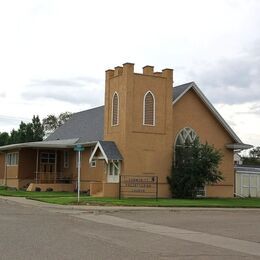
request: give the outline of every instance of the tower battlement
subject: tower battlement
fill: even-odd
[[[108,79],[119,76],[132,74],[136,74],[150,76],[162,77],[170,79],[173,79],[173,69],[166,68],[164,69],[160,72],[154,72],[154,66],[147,65],[143,67],[143,72],[142,74],[134,72],[134,63],[124,63],[123,66],[117,66],[113,69],[110,69],[106,71],[106,78]]]

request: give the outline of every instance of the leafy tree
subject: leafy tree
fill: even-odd
[[[10,138],[8,133],[7,132],[4,132],[0,133],[0,146],[3,146],[8,144],[9,142],[9,138]]]
[[[55,130],[58,126],[58,120],[56,116],[54,115],[48,115],[47,117],[43,119],[43,125],[45,133],[48,135]]]
[[[65,122],[71,118],[72,114],[71,112],[65,112],[61,113],[58,117],[58,126],[60,126],[64,124]]]
[[[248,165],[252,166],[256,165],[260,165],[260,159],[253,157],[242,157],[243,166],[244,165]]]
[[[257,147],[256,147],[251,150],[250,151],[249,153],[250,157],[256,158],[260,159],[260,146],[259,146]]]
[[[222,155],[220,151],[216,149],[212,146],[207,143],[202,145],[197,137],[194,142],[190,143],[186,142],[186,144],[177,148],[175,152],[175,161],[173,159],[171,176],[168,176],[167,178],[173,197],[184,198],[195,198],[199,189],[203,187],[208,184],[218,183],[216,182],[223,180],[222,174],[218,169],[219,164],[222,159]]]
[[[249,165],[253,166],[256,165],[260,165],[260,148],[259,146],[254,148],[249,151],[249,156],[246,156],[242,157],[243,165]]]
[[[61,113],[57,118],[55,115],[49,115],[45,118],[43,120],[44,132],[45,130],[46,135],[48,135],[58,128],[60,126],[64,124],[67,120],[71,118],[72,113],[68,112],[63,112],[65,113]]]
[[[19,134],[17,130],[13,129],[10,134],[10,136],[8,144],[11,144],[20,143],[20,138]]]
[[[38,141],[42,141],[44,136],[44,129],[42,124],[39,118],[39,116],[33,116],[32,121],[28,123],[24,123],[22,120],[21,122],[18,129],[17,130],[13,129],[10,134],[10,136],[8,133],[4,133],[0,134],[0,146],[2,145],[20,143]]]
[[[40,120],[38,115],[36,116],[34,115],[32,119],[32,123],[33,137],[33,141],[42,141],[45,134],[44,131],[44,127]]]

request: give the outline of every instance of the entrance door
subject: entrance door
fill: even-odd
[[[40,182],[50,183],[54,182],[55,178],[56,170],[56,154],[53,152],[41,152],[40,157],[40,165],[39,176]]]
[[[120,166],[120,163],[117,161],[111,161],[113,162],[109,162],[108,167],[107,181],[110,183],[119,183]]]

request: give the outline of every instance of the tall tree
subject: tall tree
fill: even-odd
[[[38,115],[36,116],[34,115],[32,119],[32,123],[33,137],[33,141],[42,141],[44,136],[44,129],[43,125],[40,120]]]
[[[190,143],[186,143],[185,145],[181,146],[176,150],[175,159],[172,165],[172,171],[171,175],[167,178],[173,197],[184,198],[190,197],[195,198],[199,189],[204,187],[208,184],[212,184],[217,182],[223,180],[222,174],[218,169],[219,164],[222,158],[222,155],[220,151],[215,149],[215,148],[207,143],[202,145],[197,138],[194,142]]]
[[[63,112],[65,113],[61,113],[57,118],[56,116],[52,114],[47,116],[47,117],[42,120],[44,128],[45,134],[48,135],[55,131],[59,126],[63,125],[66,121],[70,119],[72,115],[72,113],[68,112]]]
[[[10,134],[10,136],[8,144],[11,144],[20,143],[20,136],[17,130],[13,129]]]
[[[249,153],[250,157],[257,158],[259,158],[260,160],[260,146],[256,147],[251,150],[250,151]]]
[[[0,133],[0,146],[3,146],[8,144],[9,142],[9,138],[10,138],[8,133],[7,132],[4,132]]]
[[[71,118],[72,114],[71,112],[65,112],[61,113],[58,117],[58,126],[60,126],[64,124],[65,122]]]
[[[46,135],[48,135],[54,131],[58,126],[58,120],[56,116],[54,115],[48,115],[47,117],[42,120],[44,129]]]
[[[249,151],[249,156],[244,156],[242,157],[243,165],[248,165],[252,166],[256,165],[260,165],[260,146],[256,147],[255,147]]]

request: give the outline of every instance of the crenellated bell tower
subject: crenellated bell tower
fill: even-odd
[[[173,84],[173,69],[165,69],[160,72],[154,72],[154,66],[147,66],[143,67],[143,73],[134,73],[134,64],[130,63],[125,64],[106,71],[104,123],[104,140],[115,142],[123,157],[121,170],[121,174],[130,175],[152,175],[159,176],[159,182],[163,185],[167,185],[166,176],[170,174],[172,151],[172,106]],[[168,189],[158,189],[162,191]],[[159,195],[164,196],[167,194],[160,194]]]

